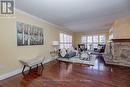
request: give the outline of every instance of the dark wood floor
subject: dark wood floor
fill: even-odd
[[[37,70],[38,69],[33,69],[30,74],[26,72],[24,76],[21,74],[15,76],[0,82],[0,87],[130,87],[130,68],[126,67],[122,67],[116,66],[105,65],[102,59],[100,58],[99,57],[96,61],[95,66],[87,66],[76,64],[71,64],[67,65],[64,63],[59,64],[57,61],[55,61],[45,65],[43,72],[41,67]]]

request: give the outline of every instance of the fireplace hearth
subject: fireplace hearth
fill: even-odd
[[[114,40],[110,43],[111,45],[111,49],[110,48],[106,50],[111,50],[111,52],[112,53],[108,53],[108,51],[105,55],[104,53],[104,59],[107,64],[112,64],[116,65],[129,66],[130,68],[130,41],[127,39],[126,41],[122,39],[121,38],[121,42],[120,40],[115,40],[114,42]]]

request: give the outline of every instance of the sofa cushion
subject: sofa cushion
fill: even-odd
[[[67,53],[66,50],[67,49],[61,49],[60,52],[61,57],[65,57]]]

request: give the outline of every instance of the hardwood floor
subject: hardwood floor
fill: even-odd
[[[130,87],[130,68],[126,67],[114,66],[109,65],[105,65],[102,59],[100,58],[99,57],[96,61],[95,66],[88,66],[76,64],[70,64],[66,65],[65,63],[60,63],[59,65],[59,62],[55,61],[45,65],[43,72],[41,67],[39,67],[38,71],[37,69],[33,69],[30,74],[26,72],[24,76],[21,74],[15,76],[8,79],[4,80],[0,82],[0,87]]]

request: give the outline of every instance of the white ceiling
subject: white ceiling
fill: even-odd
[[[105,30],[111,27],[112,24],[115,19],[119,17],[126,16],[130,14],[130,0],[16,0],[16,8],[24,11],[38,17],[43,19],[54,24],[67,28],[75,32],[88,32]]]

